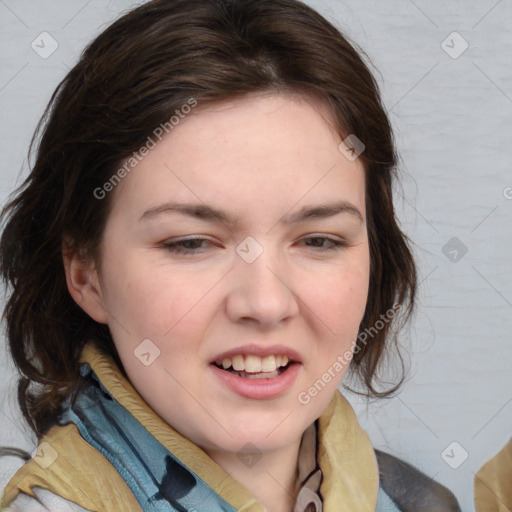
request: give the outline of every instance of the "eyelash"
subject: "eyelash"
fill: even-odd
[[[209,242],[209,240],[204,238],[192,238],[190,239],[181,240],[173,242],[167,242],[163,244],[167,251],[174,254],[184,255],[191,254],[199,254],[195,249],[184,248],[182,244],[199,241],[204,241]],[[317,239],[326,240],[332,245],[330,247],[322,248],[313,247],[314,249],[318,249],[323,252],[330,251],[337,251],[347,247],[346,242],[341,241],[327,237],[317,236],[313,236],[302,239],[303,240],[313,240]]]

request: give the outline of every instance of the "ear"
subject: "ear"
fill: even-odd
[[[62,253],[68,290],[75,301],[91,318],[100,323],[107,324],[107,320],[108,316],[105,307],[97,271],[91,261],[85,257],[82,251],[74,250],[69,249],[63,246]]]

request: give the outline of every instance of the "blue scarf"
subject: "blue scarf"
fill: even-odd
[[[82,377],[89,377],[87,384],[80,392],[74,404],[68,399],[64,405],[64,410],[59,419],[61,425],[71,422],[76,424],[83,438],[109,460],[130,488],[143,510],[149,512],[198,512],[202,511],[217,512],[236,512],[236,509],[219,496],[214,490],[182,463],[155,438],[148,431],[133,415],[117,402],[103,385],[88,364],[82,364],[80,370]]]

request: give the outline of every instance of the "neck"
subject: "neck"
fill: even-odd
[[[296,499],[295,487],[298,475],[298,457],[301,437],[296,442],[276,451],[262,453],[258,452],[238,454],[229,452],[207,451],[208,455],[220,466],[248,490],[252,493],[265,508],[267,512],[292,512]]]

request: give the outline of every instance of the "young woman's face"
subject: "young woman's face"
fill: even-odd
[[[350,362],[343,353],[352,348],[366,306],[369,280],[369,248],[366,228],[364,170],[360,159],[348,159],[339,149],[341,140],[330,126],[327,108],[312,100],[302,101],[287,95],[258,95],[201,109],[199,104],[115,187],[113,208],[106,226],[101,256],[100,296],[108,324],[126,372],[138,392],[165,421],[205,450],[236,452],[249,442],[263,452],[295,443],[307,427],[325,411]],[[266,379],[248,378],[217,367],[224,362],[255,373],[260,362],[267,371]],[[294,362],[280,375],[273,373],[276,356],[286,356]]]

